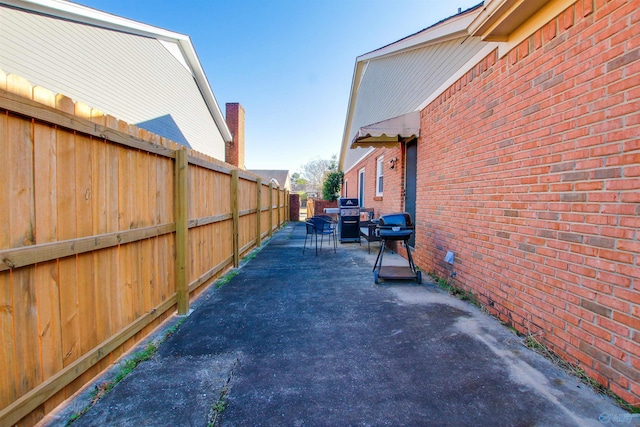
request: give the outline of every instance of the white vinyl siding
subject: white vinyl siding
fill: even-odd
[[[0,69],[27,79],[34,84],[81,102],[131,124],[139,124],[153,120],[158,122],[154,127],[165,131],[164,136],[186,144],[197,150],[224,161],[224,140],[206,104],[191,72],[173,54],[158,39],[120,32],[0,6]]]
[[[358,87],[358,93],[353,112],[353,119],[348,132],[348,141],[350,142],[360,127],[405,114],[415,110],[452,75],[479,51],[486,44],[476,37],[460,38],[450,40],[369,60]],[[347,149],[343,169],[348,170],[374,148],[358,148],[356,149]]]

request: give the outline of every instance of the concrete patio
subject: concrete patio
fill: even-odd
[[[374,285],[372,269],[379,243],[375,243],[368,255],[366,242],[338,244],[337,254],[326,244],[316,257],[314,249],[302,254],[305,231],[304,223],[289,223],[222,288],[210,287],[191,307],[195,310],[161,346],[151,360],[144,362],[73,424],[83,426],[186,426],[356,426],[436,425],[441,426],[592,426],[633,424],[637,419],[522,344],[521,339],[480,310],[441,291],[424,274],[422,286],[408,281]],[[44,420],[42,425],[65,425],[71,416],[88,405],[91,388],[113,377],[116,367]],[[385,254],[385,263],[407,264],[401,257]],[[177,322],[176,318],[169,320],[156,337]],[[222,411],[217,414],[211,409],[217,404]]]

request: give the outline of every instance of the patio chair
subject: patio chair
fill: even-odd
[[[303,254],[305,253],[307,239],[311,234],[311,243],[315,235],[316,257],[318,252],[318,236],[320,235],[321,239],[320,246],[320,250],[322,249],[323,239],[325,235],[329,236],[330,242],[333,238],[334,252],[335,254],[337,246],[336,225],[329,217],[329,219],[319,216],[315,216],[305,221],[306,233],[303,249]]]

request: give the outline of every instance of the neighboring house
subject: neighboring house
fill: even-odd
[[[273,182],[275,187],[286,189],[287,191],[291,191],[291,180],[289,170],[249,170],[247,171],[262,178],[263,182],[266,183]]]
[[[637,405],[640,399],[640,196],[640,28],[637,24],[640,2],[620,0],[486,0],[484,4],[443,21],[423,31],[356,59],[339,165],[345,176],[343,196],[359,197],[363,206],[374,208],[376,216],[397,211],[409,211],[415,219],[415,258],[421,269],[449,279],[453,285],[472,292],[489,312],[524,334],[529,334],[628,402]],[[443,261],[448,250],[455,253],[453,264]]]
[[[189,37],[69,2],[57,0],[0,0],[0,67],[4,72],[17,75],[37,85],[84,103],[103,112],[221,160],[225,160],[225,143],[230,142],[232,138]]]

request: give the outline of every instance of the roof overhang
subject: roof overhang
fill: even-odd
[[[345,158],[350,148],[367,147],[372,147],[375,145],[367,145],[365,140],[355,144],[351,139],[356,101],[358,97],[361,82],[369,61],[434,44],[457,38],[469,36],[468,27],[480,11],[480,4],[468,10],[439,22],[430,27],[383,47],[360,56],[356,58],[348,102],[347,111],[339,159],[339,170],[345,170]],[[395,142],[387,142],[390,146],[398,143],[397,139]],[[381,146],[379,142],[377,146]]]
[[[386,147],[393,147],[398,143],[418,137],[420,132],[420,111],[412,111],[412,112],[385,120],[359,128],[351,143],[351,148]]]
[[[470,33],[475,36],[479,36],[486,41],[496,41],[505,42],[509,40],[509,36],[526,21],[542,8],[549,3],[553,3],[553,0],[485,0],[483,10],[475,19],[469,27]]]

